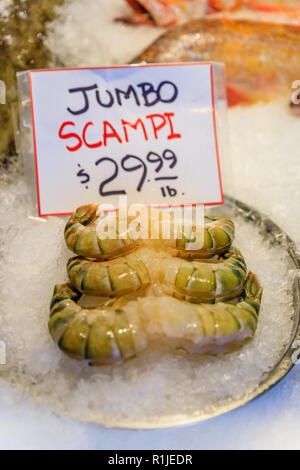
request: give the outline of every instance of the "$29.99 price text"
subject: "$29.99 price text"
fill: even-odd
[[[111,172],[110,176],[104,179],[99,185],[99,193],[101,197],[117,195],[127,195],[126,190],[121,188],[115,189],[110,189],[109,184],[118,178],[120,171],[129,172],[137,172],[138,179],[136,187],[136,191],[141,192],[145,184],[152,182],[148,177],[149,171],[149,165],[153,166],[155,176],[153,181],[159,185],[163,197],[172,197],[176,196],[178,191],[174,186],[179,177],[174,173],[177,163],[177,156],[171,149],[165,149],[161,155],[153,151],[147,153],[145,160],[138,156],[134,155],[126,155],[121,159],[120,164],[111,157],[102,157],[95,162],[95,166],[99,167],[104,164],[111,166]],[[91,176],[82,168],[79,162],[77,176],[82,184],[88,189]]]

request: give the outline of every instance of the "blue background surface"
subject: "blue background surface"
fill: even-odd
[[[30,397],[19,397],[14,393],[9,392],[7,384],[1,383],[2,395],[0,399],[0,449],[7,449],[121,449],[267,449],[300,449],[300,414],[299,391],[300,367],[296,366],[290,374],[278,385],[266,394],[245,406],[222,416],[192,426],[177,428],[146,431],[140,431],[107,429],[97,425],[81,423],[53,413],[47,408],[37,405]],[[2,393],[6,387],[8,393]]]

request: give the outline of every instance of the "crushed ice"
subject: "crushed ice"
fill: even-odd
[[[0,374],[21,390],[32,393],[39,402],[47,404],[52,408],[83,420],[116,421],[128,418],[135,419],[182,412],[193,413],[200,409],[204,412],[210,409],[219,401],[225,400],[229,397],[239,398],[253,388],[261,378],[280,358],[290,338],[292,330],[292,298],[286,252],[277,246],[271,246],[259,233],[257,227],[241,219],[237,219],[237,244],[246,258],[250,269],[257,273],[264,288],[263,303],[257,332],[254,341],[233,354],[216,357],[198,357],[156,350],[150,351],[123,365],[99,368],[89,368],[64,356],[50,338],[47,327],[50,300],[54,284],[66,280],[66,262],[70,254],[65,246],[63,232],[65,220],[61,218],[49,218],[45,224],[31,217],[34,211],[28,189],[22,177],[15,172],[13,185],[4,181],[0,186],[0,256],[1,260],[0,269],[0,314],[1,318],[0,339],[4,339],[7,345],[7,366],[1,367]]]

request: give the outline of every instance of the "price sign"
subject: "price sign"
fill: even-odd
[[[28,71],[30,94],[38,208],[40,216],[71,214],[75,207],[93,202],[117,203],[117,197],[127,195],[128,203],[137,202],[162,205],[195,204],[223,204],[223,196],[215,112],[213,63],[195,63],[191,64],[126,66],[106,68],[46,70]]]

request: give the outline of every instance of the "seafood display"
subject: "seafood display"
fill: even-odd
[[[8,396],[15,387],[18,397],[32,395],[39,405],[78,420],[112,426],[165,426],[203,419],[242,404],[268,389],[286,373],[281,363],[283,352],[296,356],[291,350],[297,325],[298,301],[296,279],[296,250],[289,253],[289,238],[284,232],[274,230],[271,219],[277,208],[279,224],[296,239],[295,225],[287,219],[285,185],[293,170],[296,119],[288,112],[293,83],[300,78],[300,29],[290,25],[274,24],[242,19],[239,13],[255,11],[295,19],[300,10],[300,0],[131,0],[82,4],[77,0],[4,0],[10,15],[0,16],[2,56],[0,77],[7,85],[7,103],[0,106],[0,171],[2,202],[2,302],[1,309],[2,325],[0,341],[7,349],[6,365],[2,367],[1,379]],[[216,128],[220,158],[219,174],[224,186],[224,206],[207,207],[201,230],[201,246],[197,246],[197,226],[166,240],[160,226],[157,238],[135,237],[129,226],[137,217],[127,216],[128,227],[123,225],[117,216],[116,237],[103,237],[98,225],[104,218],[97,203],[79,207],[68,217],[36,217],[36,191],[43,192],[41,177],[39,188],[23,179],[21,163],[14,166],[17,94],[15,74],[20,70],[41,68],[112,67],[132,61],[136,63],[193,62],[209,60],[226,63],[228,105],[246,107],[228,110],[231,162],[224,161],[227,149],[220,131],[228,131],[219,121],[219,97],[216,93]],[[155,192],[154,177],[178,175],[178,181],[165,183],[187,198],[193,180],[182,183],[186,171],[190,171],[190,152],[199,149],[200,158],[206,159],[207,147],[198,126],[195,131],[199,138],[194,147],[182,131],[182,146],[176,151],[176,140],[171,141],[180,163],[173,173],[168,170],[171,161],[166,161],[156,176],[156,162],[146,162],[147,178],[142,192],[134,193],[144,172],[131,158],[123,168],[119,159],[130,153],[146,157],[145,146],[162,158],[164,129],[152,148],[153,132],[149,132],[146,144],[142,143],[142,128],[135,129],[127,127],[131,147],[125,143],[98,149],[69,153],[68,174],[75,193],[72,209],[93,200],[88,194],[101,195],[100,183],[112,173],[109,162],[94,166],[102,153],[118,163],[120,178],[107,184],[114,191],[125,188],[138,203],[152,185]],[[56,166],[50,155],[49,166],[67,195],[70,181],[62,176],[62,160]],[[66,106],[75,111],[82,103],[84,93],[70,94],[65,88]],[[90,126],[86,136],[88,144],[102,138],[102,117],[100,125]],[[201,195],[206,187],[199,182],[206,170],[198,160],[193,173]],[[124,88],[123,83],[105,82],[93,75],[101,96],[109,86]],[[131,100],[121,94],[123,118],[130,114]],[[163,67],[157,67],[158,76],[177,83]],[[45,112],[46,131],[56,132]],[[178,116],[188,131],[192,132],[178,107]],[[300,106],[292,103],[289,110],[300,115]],[[35,160],[25,153],[25,168]],[[196,118],[205,115],[195,103]],[[59,105],[57,109],[57,125],[63,117]],[[166,192],[166,205],[175,201]],[[127,10],[128,14],[114,22],[114,18]],[[31,121],[26,100],[26,122]],[[62,207],[68,200],[55,197]],[[226,104],[222,93],[222,108],[226,114]],[[59,88],[48,88],[55,97]],[[58,140],[64,153],[66,142]],[[161,112],[173,110],[167,104]],[[71,213],[69,206],[59,212]],[[82,183],[89,175],[91,184]],[[153,83],[149,74],[144,81]],[[215,187],[206,182],[211,192]],[[60,151],[51,154],[59,158]]]
[[[77,253],[86,255],[72,257],[67,264],[69,282],[55,287],[50,307],[49,331],[53,339],[64,353],[73,358],[86,360],[90,364],[107,364],[121,361],[134,356],[157,342],[192,353],[212,353],[229,352],[254,335],[257,325],[262,289],[255,275],[247,270],[246,263],[239,250],[231,247],[234,236],[234,224],[230,219],[223,217],[206,217],[204,223],[204,240],[202,249],[191,250],[190,242],[195,239],[195,226],[188,230],[188,235],[176,232],[172,240],[164,240],[160,230],[158,240],[142,239],[135,240],[136,244],[131,244],[129,235],[131,219],[124,237],[128,244],[117,245],[117,238],[103,250],[103,241],[112,241],[102,239],[96,227],[102,216],[97,205],[87,205],[77,209],[66,224],[65,235],[67,246]],[[81,307],[80,300],[84,295],[100,298],[96,307]],[[170,218],[171,225],[174,220]]]
[[[266,101],[279,96],[291,97],[291,85],[300,75],[300,28],[292,25],[270,24],[242,20],[216,19],[204,19],[192,21],[169,31],[163,35],[132,62],[137,63],[189,62],[198,61],[213,61],[224,62],[226,66],[227,92],[229,105],[253,103],[259,101]]]

